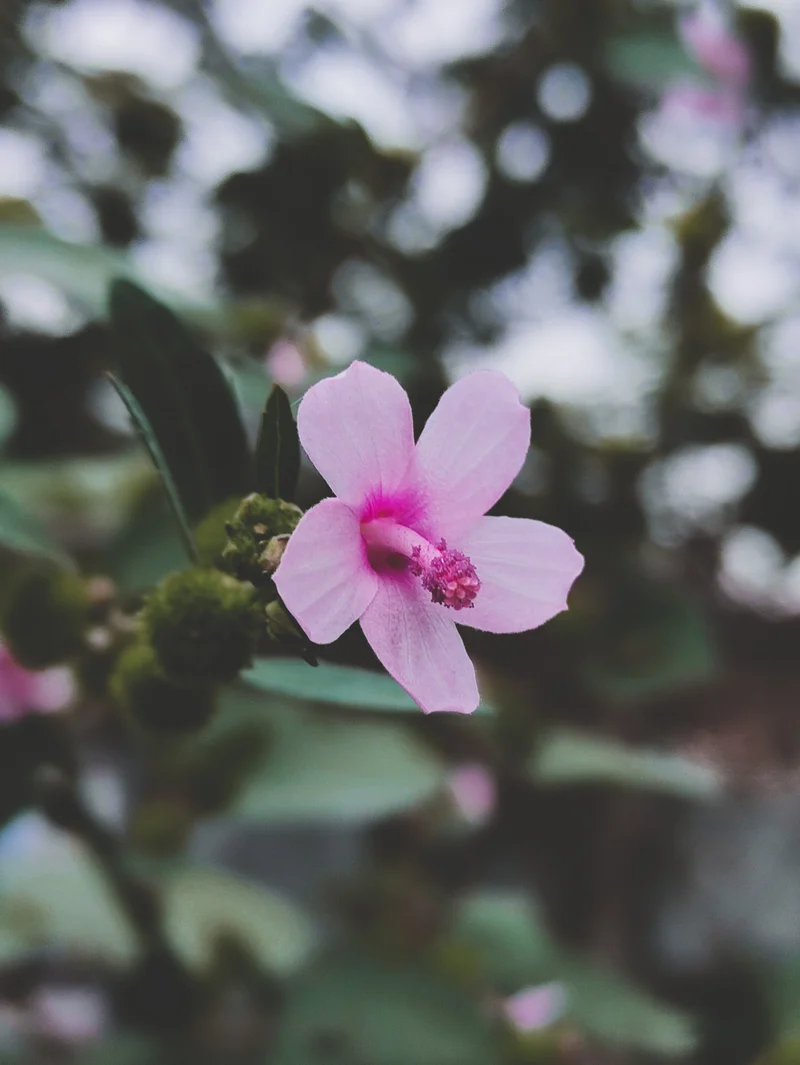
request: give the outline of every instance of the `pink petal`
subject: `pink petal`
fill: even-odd
[[[496,788],[494,778],[486,767],[477,763],[468,763],[458,767],[449,774],[447,783],[455,804],[464,819],[473,824],[481,824],[489,818],[496,804]]]
[[[347,505],[336,499],[324,499],[304,515],[289,540],[274,578],[278,591],[286,606],[312,641],[319,644],[327,644],[338,638],[366,609],[376,594],[378,579],[368,562],[358,519]]]
[[[394,679],[404,688],[426,713],[438,711],[470,713],[478,707],[479,697],[474,669],[454,624],[443,607],[434,605],[425,591],[409,575],[382,579],[376,596],[361,618],[361,626],[377,657]]]
[[[483,517],[457,545],[471,559],[482,585],[471,609],[458,611],[458,624],[496,633],[522,632],[536,627],[567,608],[567,595],[572,584],[582,570],[584,561],[570,537],[557,527],[537,521],[504,517]]]
[[[360,506],[367,496],[391,492],[399,486],[413,456],[413,427],[411,410],[407,395],[395,378],[364,363],[356,361],[344,372],[320,382],[308,390],[298,410],[298,429],[302,444],[312,462],[337,496],[354,506]]]
[[[71,670],[66,667],[55,667],[33,675],[32,681],[33,707],[41,711],[55,711],[63,709],[75,697],[75,683]]]
[[[423,493],[432,531],[436,536],[455,537],[478,519],[500,498],[522,466],[530,444],[530,418],[528,410],[521,404],[516,388],[503,374],[492,371],[481,371],[466,376],[446,391],[422,432],[416,448],[415,475]]]
[[[534,1031],[551,1024],[563,1014],[566,1006],[566,996],[562,984],[553,983],[525,988],[505,1001],[504,1012],[507,1018],[519,1031],[526,1032]]]

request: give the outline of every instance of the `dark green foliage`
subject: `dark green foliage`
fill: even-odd
[[[220,367],[171,311],[133,283],[121,280],[111,286],[109,311],[116,342],[116,351],[122,380],[136,399],[152,429],[190,523],[199,521],[215,505],[238,493],[245,494],[250,485],[250,458],[238,408]]]
[[[216,706],[216,690],[212,687],[199,684],[179,684],[164,675],[155,652],[146,642],[136,642],[122,653],[111,676],[109,692],[138,725],[148,730],[163,732],[179,732],[196,731],[209,721]]]
[[[84,633],[89,621],[89,600],[84,581],[74,573],[47,568],[21,569],[4,590],[0,626],[4,640],[19,663],[31,669],[40,669],[65,661],[78,653],[82,649]]]
[[[196,568],[170,575],[149,596],[141,614],[142,631],[155,650],[161,667],[168,677],[180,683],[214,684],[232,681],[251,661],[260,624],[253,588],[213,569]]]
[[[263,411],[256,450],[256,491],[268,497],[290,501],[294,500],[300,465],[300,445],[296,425],[286,393],[278,386],[274,386]]]

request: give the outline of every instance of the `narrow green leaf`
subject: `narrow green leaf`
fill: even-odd
[[[721,781],[711,769],[678,755],[631,747],[613,741],[566,729],[552,729],[542,738],[529,766],[530,777],[539,784],[558,785],[588,783],[606,784],[664,792],[692,799],[707,800],[717,797],[722,791]]]
[[[186,513],[169,467],[151,426],[137,399],[126,385],[111,374],[109,379],[125,406],[149,455],[161,478],[187,554],[191,561],[197,561],[197,550]]]
[[[268,658],[260,660],[250,669],[242,674],[242,679],[259,690],[313,702],[338,705],[351,709],[393,713],[421,712],[412,698],[388,675],[344,665],[322,662],[314,670],[300,660],[292,658]],[[483,703],[475,713],[490,713],[490,708]]]
[[[60,564],[69,564],[69,558],[41,525],[10,496],[4,492],[0,492],[0,546],[21,553],[44,557]]]
[[[256,490],[269,497],[293,501],[300,469],[300,444],[296,425],[288,398],[283,389],[276,385],[269,395],[262,415],[256,452]]]
[[[251,462],[240,414],[226,377],[213,357],[201,348],[177,317],[167,308],[131,282],[119,279],[112,284],[110,295],[110,317],[115,332],[121,376],[149,422],[190,523],[198,522],[215,504],[238,494],[245,495],[251,486]]]

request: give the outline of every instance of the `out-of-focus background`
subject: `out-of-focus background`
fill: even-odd
[[[532,409],[533,448],[498,511],[563,526],[587,558],[567,613],[534,633],[500,637],[466,633],[488,709],[469,721],[417,713],[373,671],[376,663],[355,631],[327,650],[318,670],[284,657],[229,691],[211,724],[191,738],[165,741],[130,729],[114,708],[102,671],[109,632],[100,623],[46,692],[20,699],[19,666],[0,662],[0,1053],[3,1061],[192,1062],[292,1065],[484,1065],[537,1062],[607,1065],[667,1059],[709,1065],[800,1062],[800,1],[618,0],[3,0],[0,9],[0,536],[4,583],[34,559],[72,560],[131,600],[185,563],[161,490],[106,373],[117,359],[106,321],[108,283],[127,276],[172,308],[223,361],[252,434],[273,381],[297,401],[307,385],[361,357],[398,376],[422,424],[448,383],[477,366],[505,371]],[[57,766],[78,784],[80,810],[41,797]],[[326,493],[318,475],[303,466],[298,501],[308,507]]]

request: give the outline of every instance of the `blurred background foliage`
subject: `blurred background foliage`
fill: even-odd
[[[800,30],[798,0],[742,0],[713,7],[667,0],[128,0],[3,0],[0,16],[0,599],[35,562],[86,576],[96,623],[69,655],[80,689],[69,711],[0,725],[0,1053],[5,1061],[192,1062],[292,1065],[482,1065],[539,1062],[609,1065],[666,1058],[705,1065],[800,1062]],[[533,444],[524,468],[497,510],[565,527],[588,560],[566,613],[542,630],[503,638],[467,631],[486,705],[470,720],[422,716],[376,665],[356,630],[328,649],[315,671],[298,654],[271,651],[224,691],[208,725],[188,737],[131,727],[109,694],[110,630],[186,557],[162,487],[106,374],[137,355],[135,331],[108,328],[109,284],[132,279],[180,316],[220,361],[253,440],[273,381],[297,400],[310,383],[360,357],[394,373],[408,390],[421,426],[449,381],[479,365],[504,370],[532,408]],[[307,508],[326,490],[304,463],[296,501]],[[231,443],[218,415],[207,417],[209,462]]]

